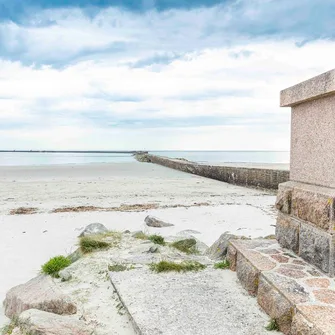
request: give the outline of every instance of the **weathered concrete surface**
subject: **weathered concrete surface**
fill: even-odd
[[[10,318],[17,316],[27,309],[36,309],[62,315],[66,315],[75,314],[77,310],[75,304],[71,301],[70,297],[64,294],[55,284],[52,278],[49,276],[40,275],[24,284],[16,286],[7,292],[5,301],[4,302],[5,315]]]
[[[24,334],[35,335],[90,335],[94,334],[93,330],[88,327],[84,322],[79,320],[78,317],[70,316],[62,316],[34,309],[30,309],[22,313],[19,317],[18,321],[20,329]]]
[[[141,269],[110,274],[112,282],[138,328],[141,335],[177,335],[182,334],[205,335],[220,335],[225,334],[244,335],[254,335],[269,334],[264,328],[268,320],[260,311],[255,300],[247,296],[240,287],[235,285],[236,277],[231,271],[208,269],[197,273],[173,274],[169,273],[163,274],[155,274],[146,269]]]
[[[283,334],[298,335],[335,334],[335,280],[319,273],[312,265],[289,253],[286,249],[282,249],[278,244],[269,242],[266,246],[263,240],[232,240],[229,249],[230,258],[235,258],[237,272],[240,266],[244,269],[244,275],[241,282],[248,290],[248,285],[254,288],[253,294],[256,290],[258,301],[263,310],[276,320]],[[255,283],[255,274],[258,274],[257,289]],[[245,283],[249,277],[250,283]]]
[[[268,189],[277,189],[279,184],[289,180],[289,171],[285,170],[281,170],[261,168],[236,167],[219,165],[215,165],[217,166],[201,164],[180,159],[173,159],[165,157],[148,154],[145,159],[146,161],[161,165],[174,169],[193,174],[229,183],[239,185],[261,188]]]

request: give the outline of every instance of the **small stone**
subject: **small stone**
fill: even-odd
[[[79,236],[80,237],[92,235],[96,235],[106,233],[109,231],[103,224],[99,223],[91,223],[93,224],[89,224]]]
[[[322,290],[317,290],[313,291],[315,298],[319,301],[328,304],[335,304],[335,292],[334,290],[324,289]]]
[[[153,216],[150,216],[150,215],[145,218],[145,222],[147,226],[158,228],[169,227],[174,226],[174,225],[163,221]]]
[[[62,281],[68,281],[72,279],[72,275],[70,271],[66,268],[62,270],[58,273]]]
[[[330,281],[328,279],[324,278],[309,278],[304,281],[309,287],[327,288],[330,286]]]
[[[281,263],[288,263],[289,259],[288,257],[281,255],[272,255],[271,258],[272,258],[278,262]]]
[[[153,246],[149,248],[148,253],[157,253],[159,250],[158,246]]]
[[[278,273],[292,278],[299,279],[303,278],[307,276],[303,271],[299,270],[294,270],[294,269],[279,267],[281,268],[274,270]]]
[[[122,233],[126,234],[130,234],[131,232],[128,230],[126,230]]]

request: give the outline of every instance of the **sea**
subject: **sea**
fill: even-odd
[[[0,152],[0,166],[21,166],[44,165],[80,164],[105,163],[117,163],[134,162],[135,160],[132,154],[110,153],[87,153],[83,152],[77,153],[59,153],[55,152],[51,153],[39,152]],[[173,158],[181,158],[200,163],[222,164],[223,163],[253,163],[276,164],[288,164],[290,156],[289,151],[149,151],[149,153]]]

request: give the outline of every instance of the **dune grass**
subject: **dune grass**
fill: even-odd
[[[149,237],[148,235],[148,240],[149,240],[154,243],[160,245],[164,245],[166,244],[164,238],[162,236],[158,235],[150,235]]]
[[[272,331],[279,331],[279,327],[275,319],[271,319],[269,323],[265,328],[267,329],[265,330]]]
[[[230,265],[230,262],[228,260],[224,260],[220,262],[219,262],[215,264],[214,263],[214,268],[217,269],[229,269]]]
[[[192,239],[186,239],[178,241],[172,243],[171,246],[172,247],[178,250],[187,254],[194,254],[198,253],[197,246],[196,248],[196,243],[197,243],[195,239],[191,238]]]
[[[182,272],[197,271],[202,270],[207,267],[206,266],[198,262],[194,261],[185,261],[181,263],[178,263],[166,261],[162,261],[158,263],[154,263],[150,264],[150,269],[155,272],[157,273],[166,272]]]
[[[71,264],[71,260],[67,257],[63,256],[58,256],[51,258],[49,261],[42,265],[42,273],[49,275],[53,277],[58,278],[59,276],[58,274],[60,270],[61,270],[67,267]]]
[[[84,254],[90,253],[96,251],[108,249],[110,246],[111,248],[111,243],[102,240],[100,236],[84,236],[86,237],[81,237],[79,241],[79,245],[81,250]]]

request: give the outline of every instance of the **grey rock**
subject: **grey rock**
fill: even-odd
[[[77,311],[76,305],[71,301],[70,297],[64,294],[56,285],[50,276],[40,275],[24,284],[16,286],[7,292],[4,303],[5,315],[10,318],[17,316],[27,309],[36,309],[62,315],[66,315],[75,314]]]
[[[293,251],[293,252],[298,253],[299,247],[299,223],[295,221],[292,217],[279,213],[278,214],[276,228],[276,237],[279,244],[283,247]]]
[[[67,257],[71,260],[72,264],[73,263],[80,259],[84,255],[80,248],[79,248],[76,250]]]
[[[88,327],[84,322],[73,316],[62,316],[34,309],[30,309],[22,313],[19,317],[18,321],[20,328],[24,334],[35,335],[89,335],[94,334],[93,330]]]
[[[159,250],[158,246],[153,246],[149,248],[148,253],[157,253]]]
[[[228,232],[224,232],[219,238],[211,247],[206,250],[205,255],[214,260],[222,259],[226,256],[229,243],[230,239],[237,239],[241,238]]]
[[[170,227],[175,225],[168,223],[167,223],[153,216],[150,216],[150,215],[145,218],[145,222],[147,226],[159,228],[166,227]]]
[[[329,272],[330,258],[330,245],[332,241],[331,235],[309,225],[301,223],[299,241],[299,253],[300,257],[319,268],[323,271],[327,273]]]
[[[99,223],[91,223],[93,224],[89,224],[79,236],[80,237],[92,235],[94,235],[106,233],[109,231],[103,224]]]
[[[141,238],[145,236],[145,233],[142,231],[136,231],[132,233],[131,236],[135,238]]]
[[[61,277],[62,281],[68,281],[72,279],[72,275],[70,271],[68,271],[70,270],[66,268],[58,272],[60,279]]]

